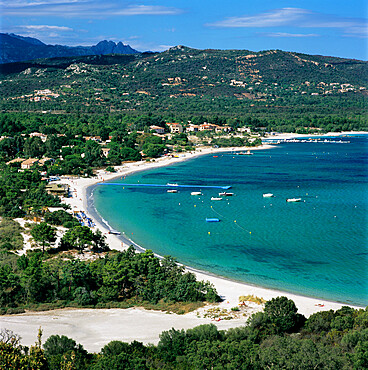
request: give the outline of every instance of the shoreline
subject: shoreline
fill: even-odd
[[[92,218],[96,225],[107,238],[107,242],[111,249],[115,249],[119,251],[125,250],[132,244],[139,252],[147,250],[127,237],[123,233],[120,235],[109,234],[109,225],[105,223],[94,207],[93,202],[93,191],[98,182],[111,180],[123,176],[129,175],[136,172],[179,163],[186,160],[209,154],[237,150],[262,150],[274,148],[274,146],[266,144],[260,147],[248,148],[250,147],[230,148],[206,148],[199,152],[191,153],[183,153],[177,158],[161,158],[153,162],[134,162],[127,165],[116,167],[118,172],[110,174],[100,170],[98,174],[97,178],[87,179],[69,180],[70,186],[76,188],[77,192],[77,197],[64,199],[64,202],[79,210],[84,210],[88,216]],[[194,273],[198,280],[210,281],[216,288],[218,293],[224,300],[219,307],[227,308],[238,305],[238,296],[251,294],[261,297],[267,300],[283,295],[293,300],[298,308],[298,312],[303,314],[307,317],[316,312],[333,309],[336,310],[344,306],[350,306],[356,308],[361,308],[365,306],[360,306],[292,293],[285,291],[253,285],[250,283],[240,282],[193,268],[189,266],[185,266],[186,270]],[[307,135],[297,134],[284,134],[273,137],[276,138],[304,137]],[[349,134],[368,134],[363,132],[355,133],[331,133],[317,136],[339,136]],[[64,178],[61,182],[65,182]]]
[[[28,346],[33,345],[37,337],[37,331],[41,326],[44,334],[44,340],[53,334],[64,335],[82,344],[89,352],[99,352],[103,346],[114,340],[129,342],[137,340],[145,344],[151,343],[158,344],[161,332],[174,328],[178,330],[191,328],[204,324],[215,324],[219,330],[225,330],[246,325],[247,320],[250,315],[263,309],[263,305],[259,306],[253,303],[247,303],[243,316],[227,320],[218,321],[204,316],[205,312],[210,308],[217,307],[231,312],[231,307],[237,307],[239,296],[252,294],[267,300],[281,296],[285,296],[295,302],[299,312],[307,317],[316,312],[340,309],[343,305],[359,309],[364,307],[320,299],[263,287],[237,281],[210,273],[185,266],[186,270],[194,273],[198,280],[210,281],[224,301],[219,304],[210,304],[184,315],[152,310],[136,307],[125,309],[113,308],[109,309],[83,308],[65,308],[47,311],[28,311],[22,314],[0,316],[0,325],[16,333],[22,337],[22,344]],[[60,182],[68,183],[72,189],[76,188],[72,198],[63,199],[64,203],[69,204],[73,210],[84,210],[88,216],[93,218],[97,228],[107,237],[107,242],[111,248],[121,251],[125,249],[131,244],[130,240],[124,245],[118,235],[108,234],[108,226],[101,223],[98,213],[92,215],[93,211],[93,199],[91,195],[98,182],[105,181],[139,171],[177,163],[203,155],[232,150],[232,148],[205,149],[198,153],[171,159],[163,158],[154,162],[147,163],[141,162],[130,163],[119,167],[119,172],[110,174],[102,170],[98,171],[98,176],[94,178],[67,179],[63,178]],[[271,148],[274,146],[262,146],[250,150],[259,150]]]

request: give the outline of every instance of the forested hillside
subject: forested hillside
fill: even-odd
[[[61,113],[111,114],[120,113],[135,115],[143,113],[157,113],[172,119],[188,118],[192,115],[215,115],[240,118],[248,116],[278,120],[333,116],[337,117],[354,118],[363,123],[365,111],[367,92],[367,62],[330,57],[308,55],[277,50],[254,52],[243,50],[199,50],[178,46],[162,53],[146,53],[135,55],[111,55],[37,60],[29,63],[15,63],[2,65],[1,86],[2,96],[0,106],[3,111],[25,111]]]

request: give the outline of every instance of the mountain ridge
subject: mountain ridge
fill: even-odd
[[[21,36],[13,34],[0,33],[0,43],[1,47],[0,54],[0,64],[19,62],[28,61],[41,58],[68,57],[94,55],[119,54],[139,54],[140,52],[121,42],[116,43],[112,41],[104,40],[93,46],[77,46],[73,47],[61,45],[48,45],[35,38]]]

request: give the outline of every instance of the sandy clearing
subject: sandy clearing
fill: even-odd
[[[137,308],[127,309],[86,309],[80,310],[66,309],[43,312],[36,312],[0,317],[0,327],[9,329],[18,334],[22,337],[21,343],[28,346],[34,344],[37,338],[38,329],[41,327],[43,331],[43,342],[52,334],[66,335],[82,344],[87,351],[97,352],[106,344],[113,340],[120,340],[126,342],[137,340],[145,344],[150,343],[157,344],[159,340],[159,335],[162,331],[169,330],[173,327],[178,330],[192,328],[199,325],[213,323],[220,329],[226,329],[241,326],[245,324],[246,319],[224,320],[219,322],[204,318],[197,318],[195,313],[184,315],[168,314],[158,311],[150,311]]]

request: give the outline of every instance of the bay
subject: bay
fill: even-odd
[[[227,152],[199,157],[173,165],[136,173],[126,177],[112,180],[116,183],[153,184],[173,183],[197,185],[231,185],[234,196],[216,202],[210,197],[218,197],[219,189],[202,189],[203,196],[193,196],[190,192],[198,189],[179,188],[179,193],[167,193],[165,188],[117,186],[99,186],[94,191],[94,203],[98,212],[113,228],[123,232],[138,244],[161,255],[173,255],[180,262],[198,269],[243,282],[319,298],[361,305],[368,305],[367,281],[368,276],[367,223],[368,199],[367,154],[368,136],[341,138],[346,143],[287,143],[279,145],[272,149],[256,151],[250,157]],[[301,202],[286,202],[286,198],[302,198]],[[205,218],[218,218],[220,222],[208,223]],[[263,193],[274,193],[274,198],[264,198]]]

